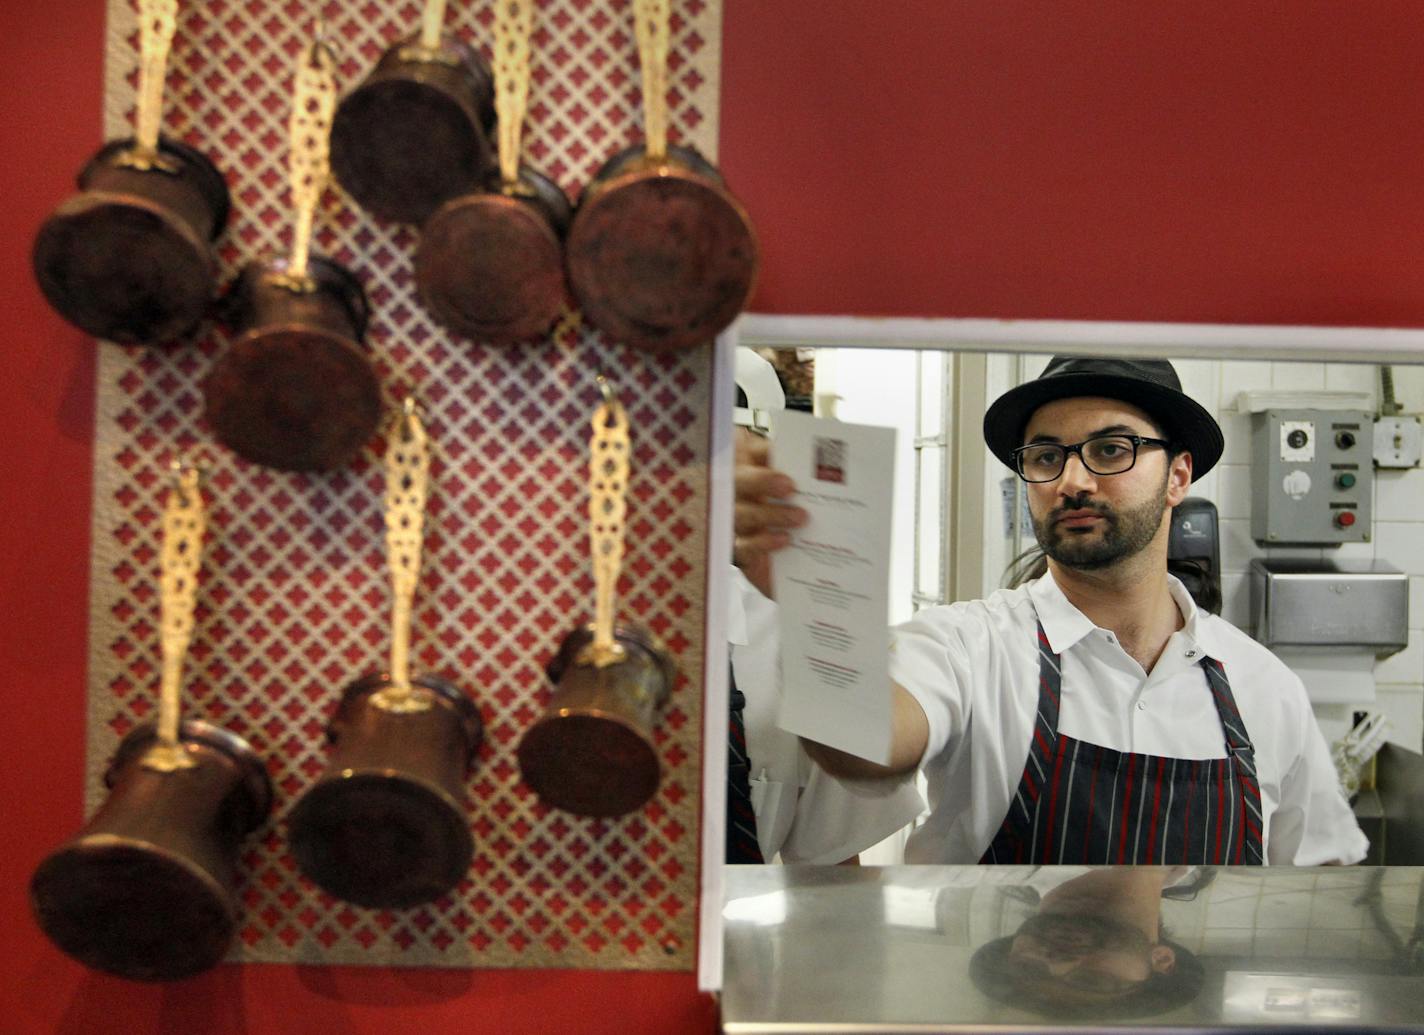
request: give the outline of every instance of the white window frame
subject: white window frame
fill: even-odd
[[[1424,362],[1424,330],[1403,328],[1204,324],[1103,321],[891,318],[750,314],[745,314],[716,341],[711,397],[706,638],[704,658],[704,716],[726,714],[728,655],[726,629],[733,508],[731,422],[716,416],[730,413],[733,399],[734,347],[839,347],[949,350],[959,352],[1069,353],[1174,358],[1285,360],[1383,364]],[[719,991],[722,984],[722,922],[726,760],[726,723],[704,721],[701,871],[698,983],[702,991]]]

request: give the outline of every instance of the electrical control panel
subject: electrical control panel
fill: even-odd
[[[1257,542],[1269,545],[1331,545],[1369,540],[1372,525],[1374,428],[1372,413],[1352,410],[1273,409],[1252,413],[1252,536]]]

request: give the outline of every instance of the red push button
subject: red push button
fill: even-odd
[[[1356,520],[1355,512],[1348,510],[1338,512],[1335,518],[1335,523],[1338,527],[1345,528],[1353,526]]]

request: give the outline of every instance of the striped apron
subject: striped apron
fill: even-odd
[[[1164,864],[1262,864],[1264,860],[1260,793],[1251,743],[1221,662],[1205,657],[1200,660],[1226,740],[1226,758],[1189,760],[1122,752],[1076,740],[1058,732],[1061,668],[1040,623],[1037,630],[1040,667],[1038,712],[1023,774],[1000,829],[981,859],[981,863]]]

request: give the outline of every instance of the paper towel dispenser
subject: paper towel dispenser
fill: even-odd
[[[1215,504],[1202,497],[1187,497],[1173,510],[1170,521],[1168,545],[1168,571],[1181,580],[1199,608],[1220,615],[1222,608],[1222,596],[1220,574],[1220,544],[1218,514]]]
[[[1382,561],[1256,559],[1251,561],[1250,592],[1254,637],[1266,647],[1345,647],[1370,648],[1380,658],[1405,648],[1408,638],[1408,575]]]

